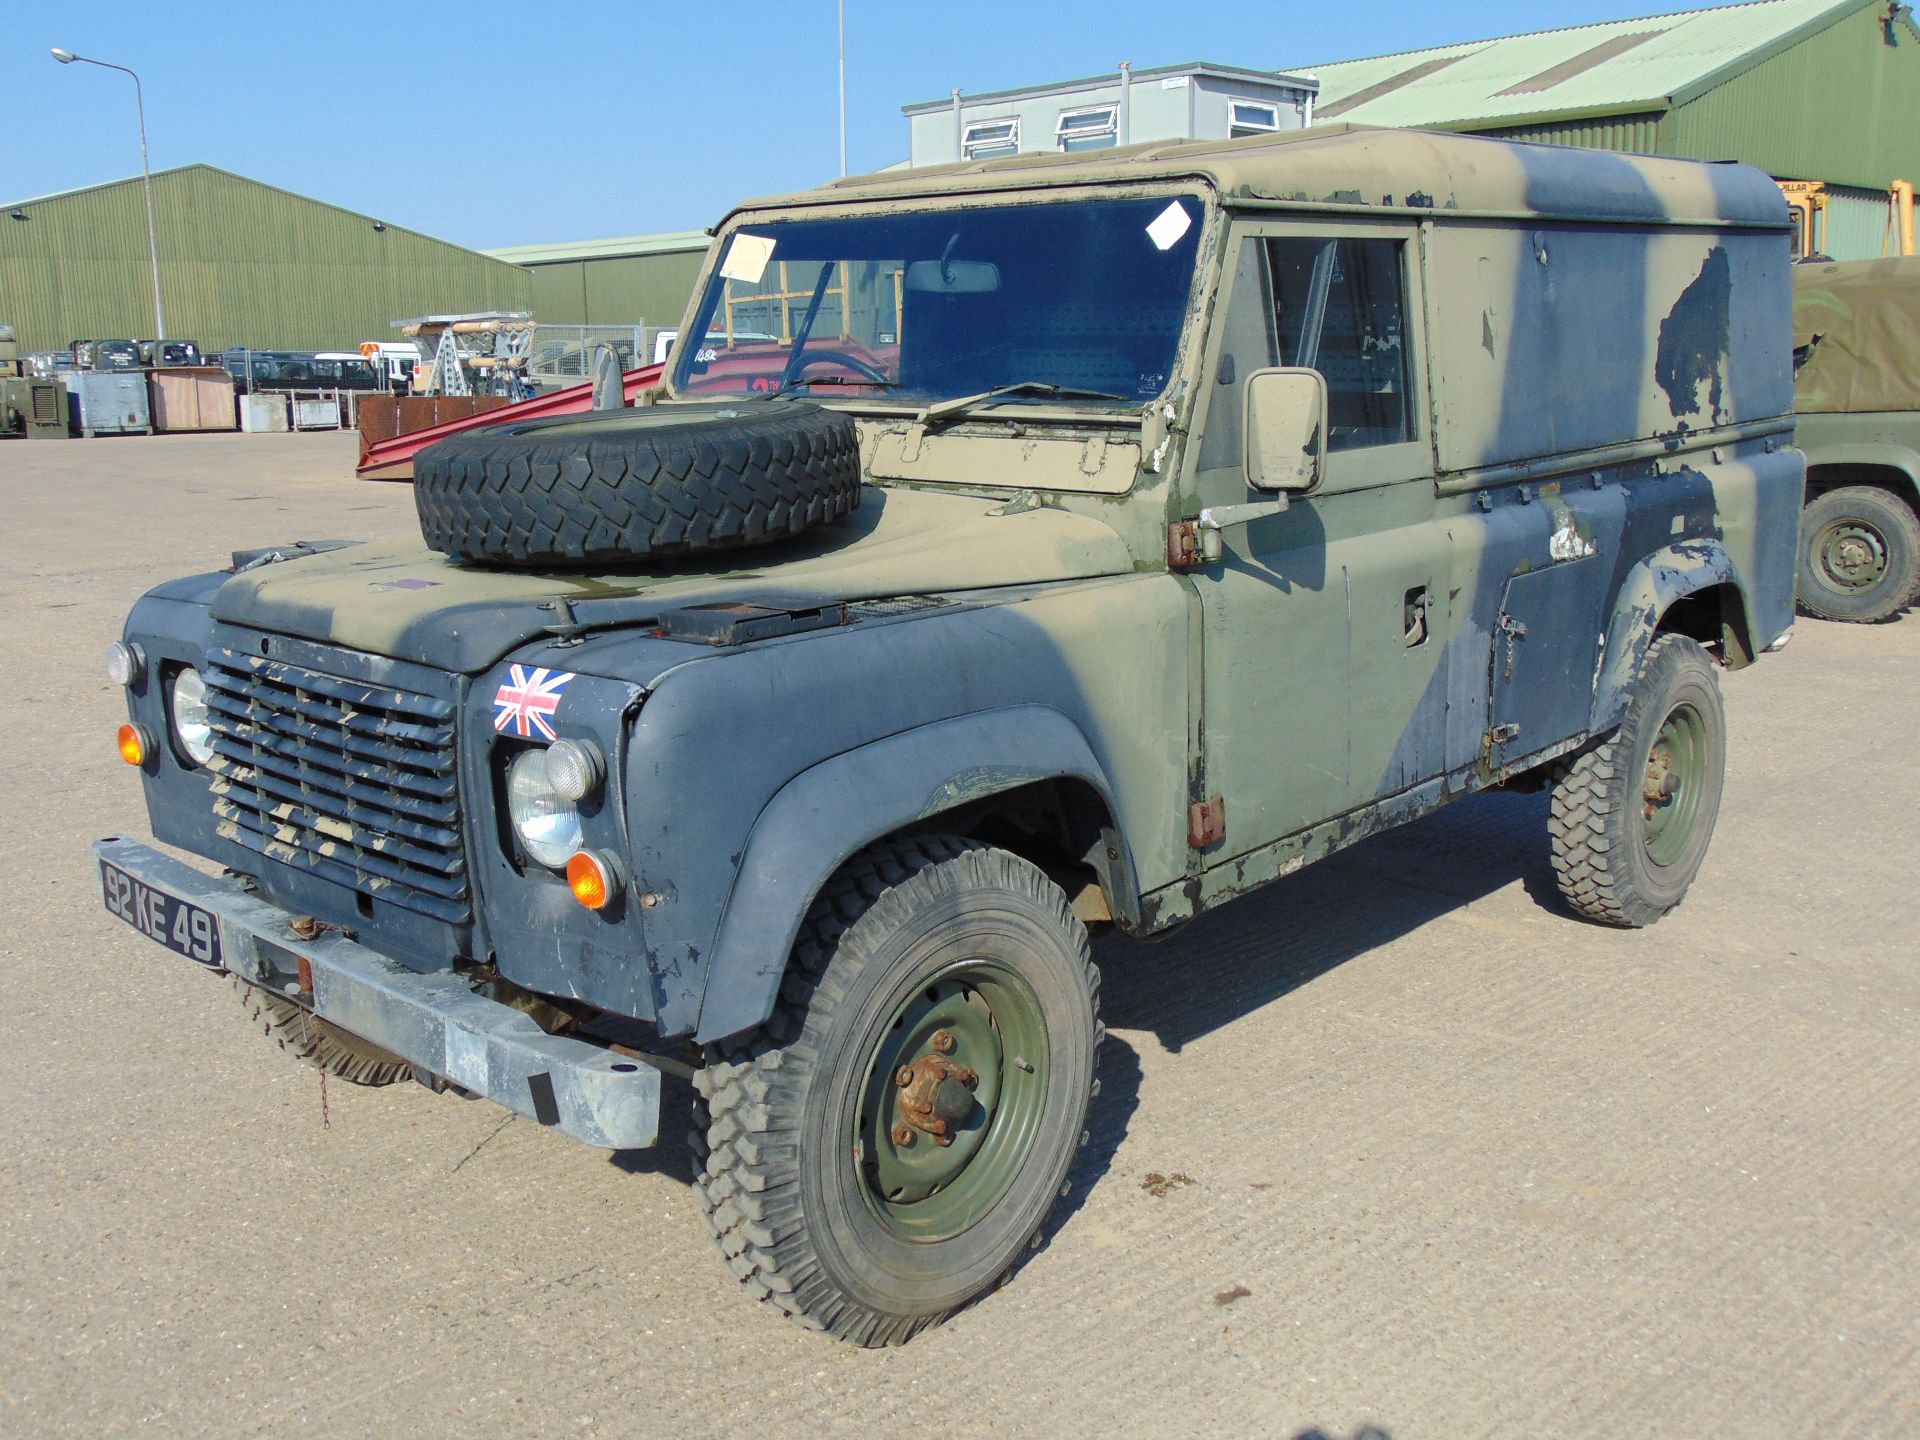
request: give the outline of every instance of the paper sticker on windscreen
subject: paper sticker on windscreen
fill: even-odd
[[[1147,234],[1158,250],[1166,251],[1183,236],[1191,226],[1191,218],[1183,203],[1177,200],[1169,204],[1146,228]]]
[[[776,242],[774,238],[743,233],[732,236],[726,257],[719,268],[722,277],[751,284],[760,281],[774,252]]]

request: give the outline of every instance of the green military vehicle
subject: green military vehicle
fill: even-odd
[[[1726,733],[1719,680],[1786,637],[1803,462],[1792,441],[1787,213],[1771,181],[1750,169],[1336,125],[1285,137],[1005,159],[858,179],[737,209],[721,225],[663,386],[623,412],[506,425],[440,443],[416,467],[423,545],[307,544],[237,554],[231,569],[163,585],[138,603],[108,661],[130,704],[120,748],[142,778],[155,837],[227,868],[220,880],[126,837],[98,843],[106,907],[159,943],[233,978],[262,1029],[348,1078],[459,1087],[604,1148],[655,1141],[662,1080],[696,1044],[695,1192],[726,1262],[748,1292],[804,1323],[861,1344],[895,1343],[993,1288],[1037,1244],[1087,1131],[1102,1032],[1090,928],[1151,936],[1376,832],[1497,784],[1551,785],[1551,859],[1571,909],[1603,924],[1647,926],[1678,905],[1702,864],[1721,798]]]
[[[1794,267],[1794,313],[1796,444],[1807,455],[1807,502],[1803,517],[1798,583],[1800,605],[1811,615],[1834,621],[1877,622],[1895,617],[1920,596],[1920,257],[1851,262],[1810,262]]]

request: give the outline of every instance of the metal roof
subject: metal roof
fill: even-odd
[[[492,258],[520,265],[532,265],[594,259],[604,259],[704,251],[710,242],[710,235],[704,230],[694,230],[551,244],[536,244],[488,249],[480,252]]]
[[[1885,0],[1755,0],[1749,3],[1490,39],[1306,68],[1321,81],[1317,116],[1371,125],[1484,126],[1530,119],[1666,109],[1681,105],[1849,14]]]
[[[1035,153],[850,177],[801,194],[750,202],[746,208],[897,202],[904,196],[928,199],[1075,185],[1198,181],[1232,201],[1424,216],[1485,215],[1588,219],[1592,221],[1787,227],[1787,211],[1780,189],[1763,173],[1747,166],[1512,142],[1433,130],[1376,128],[1337,123],[1245,139],[1162,142],[1073,154]]]

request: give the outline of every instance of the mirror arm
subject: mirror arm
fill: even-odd
[[[1273,500],[1202,508],[1196,521],[1201,559],[1209,563],[1218,561],[1222,554],[1221,531],[1230,527],[1285,513],[1290,507],[1289,497],[1282,493]]]

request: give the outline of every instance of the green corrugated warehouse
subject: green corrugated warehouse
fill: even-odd
[[[531,309],[533,282],[527,271],[485,255],[206,165],[195,164],[154,173],[153,184],[164,309],[169,338],[197,340],[207,350],[235,347],[306,350],[353,347],[362,341],[399,339],[390,322],[426,313]],[[52,350],[82,338],[152,338],[154,325],[147,231],[141,182],[136,178],[0,205],[0,322],[12,323],[25,350]]]
[[[676,327],[680,322],[710,241],[705,231],[687,231],[548,245],[526,245],[485,251],[492,258],[528,268],[533,278],[532,302],[538,323],[553,325]]]
[[[1892,180],[1920,181],[1920,36],[1906,4],[1880,0],[1758,0],[1752,3],[1486,40],[1324,65],[1289,67],[1320,79],[1315,120],[1435,128],[1614,150],[1747,162],[1779,179],[1824,182],[1828,187],[1825,251],[1840,259],[1881,255]]]

